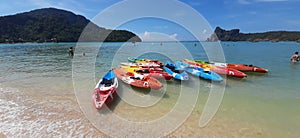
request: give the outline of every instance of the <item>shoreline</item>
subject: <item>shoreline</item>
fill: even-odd
[[[183,42],[197,42],[201,43],[206,42],[218,42],[223,43],[221,42],[238,43],[244,42],[251,43],[300,43],[300,42],[296,41],[275,41],[277,42],[271,41],[259,41],[255,42],[251,41],[202,41],[192,40],[190,41],[151,41],[135,42],[138,43],[166,43]],[[9,45],[20,44],[63,44],[80,43],[133,43],[131,42],[45,42],[41,43],[33,42],[26,42],[22,43],[0,43],[0,45],[5,45],[5,44]]]

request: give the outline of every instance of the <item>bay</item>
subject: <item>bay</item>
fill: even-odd
[[[133,88],[120,82],[119,98],[109,106],[113,113],[129,121],[150,121],[162,117],[172,110],[182,93],[181,88],[185,87],[190,88],[197,87],[198,98],[191,114],[183,124],[166,136],[201,137],[207,136],[224,137],[299,137],[300,119],[299,115],[300,95],[299,90],[300,64],[291,64],[289,59],[292,54],[300,49],[300,44],[293,42],[261,42],[257,43],[245,42],[220,42],[222,52],[215,49],[220,43],[210,42],[162,42],[142,42],[135,45],[131,43],[47,43],[35,44],[31,43],[19,44],[0,44],[0,121],[0,132],[10,137],[23,137],[30,136],[34,137],[59,136],[63,137],[72,136],[84,136],[103,137],[107,136],[91,124],[91,120],[82,113],[76,92],[76,87],[88,87],[86,95],[91,95],[95,82],[108,70],[118,66],[120,62],[126,62],[128,57],[137,57],[158,59],[164,62],[180,60],[184,58],[190,58],[214,61],[222,59],[229,63],[251,64],[269,69],[268,74],[254,73],[247,73],[248,77],[243,79],[228,77],[223,84],[225,89],[222,103],[213,119],[203,128],[199,127],[199,120],[213,84],[209,82],[192,77],[191,82],[183,83],[176,81],[164,81],[165,87],[158,93]],[[153,105],[146,107],[139,107],[122,98],[128,96],[129,92],[143,98],[158,99]],[[67,52],[69,47],[75,47],[75,56],[70,58]],[[74,83],[77,74],[80,79],[88,81],[78,81]],[[196,94],[189,90],[190,96]],[[123,130],[129,132],[135,130]],[[120,135],[124,132],[120,131]]]

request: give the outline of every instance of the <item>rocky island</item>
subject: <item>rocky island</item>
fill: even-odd
[[[5,16],[0,17],[0,43],[11,43],[34,42],[77,42],[81,35],[80,41],[93,42],[126,42],[124,41],[140,42],[141,40],[138,36],[131,32],[124,30],[112,30],[103,28],[98,26],[87,19],[83,16],[75,14],[71,12],[59,9],[53,8],[42,8],[44,9],[39,9],[28,12],[13,15]],[[89,30],[82,36],[81,36],[83,29]]]
[[[219,41],[217,40],[224,41],[248,41],[252,42],[269,41],[275,42],[282,41],[295,41],[300,42],[300,31],[274,31],[259,33],[241,33],[239,29],[225,30],[217,26],[214,32],[215,32],[209,39],[208,37],[208,41]]]

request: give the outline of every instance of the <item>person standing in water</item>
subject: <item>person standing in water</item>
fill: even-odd
[[[74,51],[72,47],[70,47],[69,50],[69,56],[73,56],[74,55]]]
[[[293,56],[292,55],[290,60],[293,62],[298,62],[300,59],[299,54],[298,56],[298,52],[295,52]]]

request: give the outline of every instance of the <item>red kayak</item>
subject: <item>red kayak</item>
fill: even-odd
[[[199,60],[185,60],[188,61],[193,61],[197,63],[204,64],[209,64],[219,67],[228,68],[237,70],[247,72],[254,72],[267,73],[268,71],[268,70],[261,67],[254,66],[252,65],[240,64],[236,64],[220,63],[207,62]]]
[[[164,71],[162,70],[164,69],[158,68],[139,68],[127,66],[121,66],[121,68],[129,72],[143,74],[141,75],[147,74],[152,77],[160,79],[161,78],[166,78],[164,79],[169,80],[173,78],[173,76]]]
[[[126,70],[119,68],[115,68],[114,71],[118,78],[124,82],[133,86],[141,88],[150,88],[156,90],[160,89],[162,87],[162,83],[161,83],[156,79],[148,75],[144,75],[130,72],[124,71]]]
[[[96,109],[101,109],[105,103],[107,106],[116,96],[117,95],[118,81],[116,76],[112,70],[111,70],[105,74],[103,78],[100,79],[98,83],[97,83],[93,93],[93,99],[92,97],[93,104]]]
[[[192,66],[200,67],[206,69],[207,69],[221,75],[225,75],[230,76],[241,78],[247,77],[248,76],[244,73],[238,70],[226,67],[217,66],[212,64],[208,64],[203,62],[204,63],[200,63],[192,60],[185,59],[181,61],[183,61],[183,62],[191,65]]]
[[[136,63],[128,62],[130,63],[124,62],[122,62],[121,65],[126,66],[138,67],[149,68],[158,68],[161,66],[157,64],[152,62],[140,63]]]
[[[248,76],[244,73],[235,69],[223,67],[214,67],[216,68],[211,68],[210,70],[216,73],[223,75],[231,76],[241,78],[247,77]]]
[[[142,68],[142,69],[135,70],[136,73],[145,74],[149,74],[149,76],[156,78],[166,78],[164,79],[169,80],[173,78],[173,76],[164,71],[153,70],[145,69]]]
[[[268,70],[261,67],[251,65],[241,64],[227,64],[227,67],[230,68],[235,69],[241,71],[248,72],[252,72],[267,73],[268,71]]]

